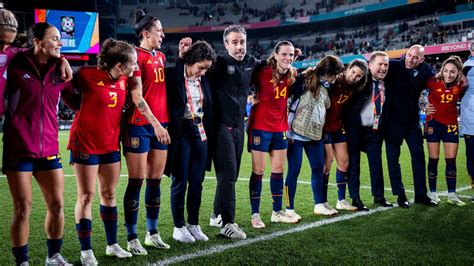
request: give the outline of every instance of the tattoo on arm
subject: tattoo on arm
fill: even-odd
[[[157,125],[158,124],[158,120],[152,115],[151,111],[145,101],[142,98],[137,105],[137,108],[139,111],[145,118],[153,127]]]

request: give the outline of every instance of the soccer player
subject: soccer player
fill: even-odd
[[[331,101],[331,105],[326,114],[326,120],[324,126],[324,133],[323,138],[325,154],[325,164],[323,177],[324,181],[323,192],[325,201],[327,201],[327,196],[329,176],[334,157],[337,163],[336,176],[338,199],[335,209],[353,211],[357,209],[345,200],[349,160],[346,133],[342,124],[342,110],[347,103],[351,98],[354,92],[360,92],[367,81],[368,66],[366,62],[360,59],[356,59],[350,62],[343,74],[336,80],[334,85],[329,91],[329,96]],[[330,205],[326,203],[328,209],[332,209]]]
[[[327,91],[332,87],[335,81],[344,69],[342,62],[336,56],[326,56],[313,68],[309,68],[301,74],[303,76],[296,79],[304,79],[304,88],[301,93],[295,94],[290,98],[290,108],[288,118],[289,129],[287,135],[289,144],[287,153],[288,159],[288,171],[285,184],[287,198],[286,207],[286,214],[291,217],[299,221],[302,217],[294,211],[294,198],[296,193],[297,181],[301,169],[303,149],[307,155],[311,169],[311,182],[315,204],[314,211],[315,214],[328,215],[336,214],[338,212],[325,205],[326,201],[323,195],[323,180],[324,150],[322,138],[326,114],[326,109],[330,107],[331,102]]]
[[[474,67],[474,43],[471,43],[470,48],[470,55],[468,59],[463,66],[463,74],[467,77],[469,85],[464,96],[461,101],[460,132],[464,137],[465,142],[466,146],[466,162],[468,173],[471,178],[471,186],[474,190]],[[474,196],[470,199],[474,202]]]
[[[62,45],[59,32],[54,26],[47,23],[38,23],[28,28],[28,42],[32,49],[16,55],[10,63],[8,70],[7,82],[5,92],[8,102],[4,127],[3,170],[6,174],[12,198],[14,212],[11,227],[12,251],[17,264],[28,265],[28,253],[29,219],[31,211],[32,197],[32,177],[35,178],[42,192],[46,205],[45,229],[47,236],[48,255],[45,262],[46,265],[69,265],[60,252],[64,226],[63,197],[64,187],[64,178],[59,150],[58,136],[57,107],[61,95],[69,84],[61,80],[56,70],[60,61],[60,50]]]
[[[455,195],[456,187],[456,159],[459,141],[458,124],[457,119],[458,115],[457,108],[457,102],[463,92],[463,83],[460,81],[462,73],[462,62],[460,57],[456,56],[451,56],[443,62],[440,72],[434,77],[428,80],[427,84],[427,88],[429,92],[428,101],[435,109],[429,108],[427,112],[425,134],[427,140],[429,157],[428,168],[428,181],[430,192],[428,195],[432,200],[438,203],[441,201],[436,193],[436,188],[440,147],[440,142],[443,142],[444,153],[446,165],[445,173],[448,191],[448,202],[460,206],[466,205]]]
[[[254,82],[256,87],[256,103],[252,108],[249,123],[249,146],[252,156],[252,172],[249,183],[249,188],[251,208],[252,215],[251,222],[253,228],[264,228],[265,226],[259,214],[260,204],[260,198],[262,186],[262,180],[265,168],[266,153],[270,153],[271,171],[270,185],[273,201],[273,210],[271,218],[271,222],[298,223],[297,219],[286,214],[282,209],[283,183],[283,176],[284,166],[288,144],[286,134],[288,127],[287,102],[291,87],[295,83],[297,72],[291,65],[295,57],[295,49],[290,41],[280,41],[275,47],[271,57],[267,60],[268,64],[257,71]]]
[[[166,59],[164,54],[159,51],[164,35],[161,23],[157,18],[147,15],[140,9],[135,12],[136,21],[134,30],[140,41],[140,47],[136,48],[138,59],[138,70],[133,73],[133,77],[129,79],[131,98],[134,104],[127,112],[125,116],[126,125],[123,140],[124,152],[126,159],[129,177],[124,199],[125,226],[127,230],[127,250],[136,255],[146,255],[148,251],[141,245],[137,235],[137,222],[140,200],[140,192],[143,180],[147,179],[145,194],[146,218],[146,226],[147,230],[144,245],[162,249],[170,249],[169,245],[163,242],[158,231],[158,221],[161,191],[160,189],[161,179],[166,162],[167,152],[167,145],[171,142],[166,128],[169,120],[167,107],[164,68]]]
[[[110,38],[103,42],[98,59],[98,66],[83,67],[74,75],[73,84],[80,95],[80,106],[68,103],[70,107],[77,110],[71,129],[68,148],[71,152],[71,161],[76,175],[77,195],[75,210],[76,229],[81,248],[81,263],[87,265],[98,265],[93,252],[91,242],[92,220],[92,204],[95,194],[97,176],[99,181],[100,213],[104,226],[107,240],[106,255],[121,258],[131,257],[132,254],[122,249],[117,242],[117,209],[115,195],[115,189],[119,181],[121,164],[120,148],[119,143],[120,125],[127,92],[127,77],[131,76],[133,71],[137,71],[137,56],[133,47],[125,42]]]
[[[216,60],[216,54],[207,42],[195,42],[184,55],[182,62],[177,62],[176,67],[166,68],[166,85],[168,102],[169,106],[174,106],[169,110],[170,120],[168,128],[171,139],[169,147],[165,174],[172,177],[171,192],[171,208],[174,224],[173,237],[177,242],[190,243],[197,241],[208,241],[208,237],[203,233],[199,224],[199,214],[205,170],[210,170],[213,150],[212,97],[209,82],[204,75]],[[185,198],[188,217],[186,225],[184,216]]]

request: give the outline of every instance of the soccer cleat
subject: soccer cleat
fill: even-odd
[[[302,218],[301,216],[296,213],[293,209],[286,209],[286,215],[295,219],[299,222]]]
[[[217,216],[216,218],[215,214],[212,214],[211,218],[210,219],[209,225],[214,227],[218,227],[221,228],[222,226],[222,219],[221,214],[217,215]]]
[[[439,204],[441,201],[441,200],[437,194],[436,192],[430,192],[429,194],[428,192],[428,196],[431,200],[431,201],[435,202]]]
[[[59,253],[56,253],[52,255],[54,256],[48,257],[46,258],[45,262],[45,266],[55,265],[56,266],[68,266],[73,264],[68,263],[66,259]]]
[[[449,194],[448,192],[448,197],[447,202],[451,204],[452,204],[459,206],[463,206],[467,204],[465,203],[458,198],[454,192],[450,192]]]
[[[151,236],[149,232],[147,232],[144,243],[144,245],[157,248],[160,249],[170,249],[170,246],[167,244],[163,242],[159,233],[157,233],[152,235]]]
[[[251,223],[253,228],[260,229],[265,228],[265,225],[262,220],[259,214],[260,213],[253,213],[251,219]]]
[[[351,205],[351,204],[344,199],[342,200],[338,200],[337,204],[336,205],[336,209],[341,210],[356,211],[357,209],[358,208]]]
[[[92,250],[93,249],[91,249],[87,250],[81,251],[81,255],[80,260],[82,265],[85,266],[94,266],[98,265],[98,262]]]
[[[328,216],[336,214],[333,210],[328,209],[323,203],[318,203],[320,204],[316,204],[314,208],[314,214],[319,215],[324,215]]]
[[[132,253],[129,252],[120,247],[116,242],[115,244],[111,245],[107,245],[106,250],[106,254],[107,256],[111,256],[119,258],[125,258],[132,257]]]
[[[276,223],[290,223],[294,224],[299,222],[298,221],[296,218],[288,216],[285,211],[281,210],[277,212],[273,211],[272,210],[271,221],[271,222]]]
[[[246,239],[246,235],[245,232],[242,231],[236,223],[228,223],[220,230],[220,234],[227,237],[231,239],[241,240],[242,239]]]
[[[332,211],[333,211],[334,214],[338,214],[338,211],[335,209],[330,205],[329,204],[328,202],[325,202],[324,205],[326,208]]]
[[[148,254],[146,249],[143,247],[138,239],[132,239],[134,240],[128,241],[127,246],[127,250],[134,255],[146,255]]]
[[[191,225],[189,224],[186,226],[189,232],[194,238],[195,240],[200,241],[209,241],[208,236],[203,233],[201,227],[198,225]]]
[[[195,239],[188,230],[186,226],[184,226],[179,228],[175,227],[174,228],[173,233],[173,237],[176,241],[184,243],[194,243],[195,241]]]

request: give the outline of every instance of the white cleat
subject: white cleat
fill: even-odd
[[[337,204],[336,205],[336,209],[341,210],[356,211],[357,209],[358,208],[351,205],[351,204],[344,199],[342,200],[338,200]]]
[[[437,203],[438,205],[441,201],[441,200],[437,194],[436,192],[430,192],[429,191],[428,196],[431,200],[431,201]]]
[[[231,239],[239,240],[246,239],[246,235],[245,232],[243,232],[236,223],[228,223],[220,230],[220,234],[227,237]]]
[[[189,224],[186,226],[191,235],[193,236],[195,240],[200,241],[209,241],[208,236],[203,233],[201,227],[198,225],[191,225]]]
[[[324,205],[326,208],[332,211],[333,211],[334,214],[338,214],[338,211],[331,206],[328,202],[325,202]]]
[[[122,248],[116,243],[112,245],[107,245],[106,252],[106,254],[107,256],[111,256],[119,258],[127,258],[132,257],[132,253],[127,251]]]
[[[215,227],[222,228],[222,218],[220,213],[216,218],[215,214],[212,214],[212,215],[210,219],[209,225]]]
[[[49,258],[48,256],[45,261],[45,266],[69,266],[73,264],[68,263],[66,259],[59,253],[55,253],[54,255]]]
[[[195,239],[188,230],[186,226],[184,226],[179,228],[175,227],[174,228],[173,233],[173,237],[176,241],[184,243],[194,243],[195,241]]]
[[[337,214],[332,210],[328,209],[324,204],[325,203],[318,203],[320,204],[316,204],[314,208],[314,214],[319,215],[324,215],[329,216]]]
[[[285,211],[280,210],[279,212],[272,211],[271,220],[271,222],[276,223],[289,223],[293,224],[298,223],[298,220],[295,218],[288,216]]]
[[[464,206],[467,204],[465,203],[458,198],[454,192],[450,192],[449,194],[448,192],[448,197],[447,202],[451,204],[453,204],[459,206]]]
[[[98,262],[94,254],[92,249],[88,249],[90,250],[86,250],[82,251],[81,249],[81,255],[80,260],[82,265],[85,266],[94,266],[98,265]]]
[[[286,209],[286,215],[292,218],[297,220],[298,222],[303,219],[302,218],[302,217],[296,213],[293,209]]]
[[[127,245],[127,249],[131,254],[136,255],[146,255],[148,254],[146,249],[143,247],[138,239],[134,239],[130,241],[128,241]]]
[[[170,245],[166,244],[161,238],[160,234],[158,233],[151,235],[150,234],[148,231],[146,234],[144,245],[157,248],[160,249],[170,249]]]
[[[253,215],[252,213],[251,221],[252,227],[256,229],[260,229],[265,228],[265,225],[262,220],[259,213],[254,213]]]

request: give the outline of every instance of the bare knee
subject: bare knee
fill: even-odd
[[[32,205],[32,201],[30,200],[19,200],[14,202],[14,218],[15,220],[19,219],[24,220],[28,220],[29,217],[31,212]]]
[[[63,215],[63,212],[64,204],[62,199],[57,199],[47,204],[48,212],[54,216],[59,217]]]
[[[104,190],[106,191],[101,191],[100,194],[101,200],[104,202],[111,202],[115,201],[115,191],[113,190]]]
[[[93,200],[95,196],[95,193],[91,192],[86,192],[88,193],[83,193],[79,195],[78,196],[78,201],[80,204],[80,205],[84,207],[89,206],[91,205]]]

